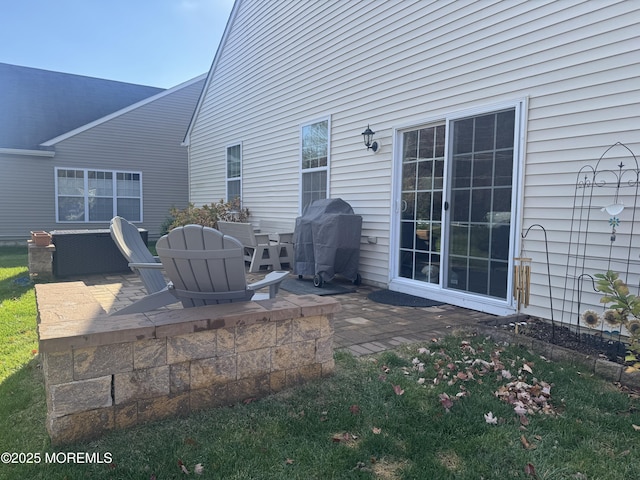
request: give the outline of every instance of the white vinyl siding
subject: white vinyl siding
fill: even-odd
[[[360,271],[365,281],[385,286],[389,282],[391,213],[399,208],[391,196],[392,161],[397,155],[393,132],[400,128],[443,120],[459,112],[526,98],[524,168],[518,181],[522,203],[518,213],[522,228],[542,223],[548,231],[554,296],[564,285],[567,232],[576,174],[585,163],[595,162],[606,148],[619,140],[640,154],[640,3],[625,1],[500,1],[496,0],[343,2],[237,0],[234,19],[219,50],[209,83],[191,130],[191,200],[197,203],[211,202],[224,195],[224,145],[243,132],[257,132],[243,142],[243,201],[265,228],[291,228],[298,213],[299,124],[331,111],[331,169],[329,177],[330,196],[344,198],[363,219]],[[531,307],[525,312],[549,318],[550,314],[543,237],[534,230],[521,244],[533,261]],[[369,123],[381,148],[375,155],[363,146],[361,133]]]

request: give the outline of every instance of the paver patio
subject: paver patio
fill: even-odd
[[[378,288],[360,284],[354,293],[339,294],[333,297],[341,303],[342,310],[334,315],[334,343],[336,349],[345,349],[357,356],[380,352],[405,343],[414,343],[428,341],[435,337],[440,337],[459,329],[475,325],[479,322],[494,317],[488,314],[450,305],[444,305],[436,307],[403,307],[380,304],[368,299],[367,295]],[[137,275],[132,273],[89,276],[70,280],[81,280],[89,287],[94,296],[107,312],[120,308],[147,294]],[[252,282],[261,278],[262,274],[247,274],[247,281]],[[179,304],[167,308],[182,308]]]

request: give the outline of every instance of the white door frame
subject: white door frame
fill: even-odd
[[[441,116],[427,118],[421,121],[398,126],[393,129],[392,210],[390,230],[389,289],[496,315],[508,315],[516,312],[516,304],[513,298],[512,275],[513,259],[520,250],[521,240],[525,153],[526,124],[528,103],[527,98],[521,98],[516,100],[472,108]],[[442,237],[448,230],[449,212],[444,210],[444,201],[450,201],[449,171],[450,167],[449,156],[450,139],[449,134],[451,122],[459,119],[515,107],[514,160],[512,198],[511,230],[506,300],[494,298],[457,290],[443,288],[443,277],[446,269],[440,268],[440,282],[436,284],[418,281],[398,276],[399,266],[399,255],[402,161],[402,135],[404,131],[444,122],[446,126],[444,183],[442,222]],[[441,255],[442,261],[448,257],[448,243],[443,237]]]

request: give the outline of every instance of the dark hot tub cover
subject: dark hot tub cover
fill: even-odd
[[[296,225],[294,235],[295,250],[294,263],[294,274],[301,275],[320,275],[323,281],[330,281],[337,273],[352,281],[358,279],[358,273],[362,217],[354,214],[352,207],[341,198],[315,200],[307,209],[304,214],[296,219]]]

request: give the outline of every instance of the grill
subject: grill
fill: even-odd
[[[326,282],[331,281],[337,273],[356,284],[361,283],[358,271],[359,264],[362,217],[354,214],[352,207],[340,198],[316,200],[308,207],[304,214],[296,219],[296,225],[294,235],[295,250],[294,257],[294,273],[300,278],[306,275],[313,275],[314,286],[321,287]]]

